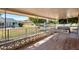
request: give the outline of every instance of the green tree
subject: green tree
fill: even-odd
[[[33,23],[37,25],[37,24],[44,23],[47,21],[44,19],[42,19],[30,17],[29,18]]]
[[[68,22],[72,24],[74,23],[78,23],[78,17],[74,17],[72,18],[68,18]]]
[[[18,24],[20,28],[21,27],[23,26],[23,23],[20,23]]]
[[[68,23],[73,24],[73,23],[77,23],[78,21],[78,17],[74,17],[70,18],[64,19],[59,19],[59,23],[62,24],[67,24],[67,22],[68,20]]]
[[[56,24],[58,22],[51,20],[50,19],[48,23],[51,24]]]
[[[59,24],[67,24],[67,19],[59,19]]]

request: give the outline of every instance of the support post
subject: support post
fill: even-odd
[[[5,25],[4,23],[5,29],[5,41],[7,37],[6,33],[7,35],[6,30],[6,8],[5,11]]]
[[[79,34],[79,13],[78,15],[78,36]]]

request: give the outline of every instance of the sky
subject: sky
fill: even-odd
[[[7,19],[8,18],[12,18],[16,20],[23,21],[23,20],[27,20],[29,18],[26,16],[22,16],[11,14],[6,14]],[[1,14],[1,17],[4,17],[5,14]]]

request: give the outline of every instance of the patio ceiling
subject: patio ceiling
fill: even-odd
[[[74,17],[78,16],[78,8],[7,8],[6,10],[10,12],[15,12],[15,14],[20,14],[21,16],[21,14],[25,15],[36,16],[50,19],[54,19],[52,18],[59,19],[59,18],[62,19],[63,18]]]

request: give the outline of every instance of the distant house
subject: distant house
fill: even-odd
[[[28,19],[28,20],[23,21],[23,26],[26,27],[36,27],[36,26],[33,22]]]
[[[12,28],[16,27],[20,27],[19,26],[18,24],[20,23],[12,18],[6,18],[6,26],[7,28],[12,27]],[[0,18],[0,28],[4,28],[5,26],[5,18],[1,17]]]

